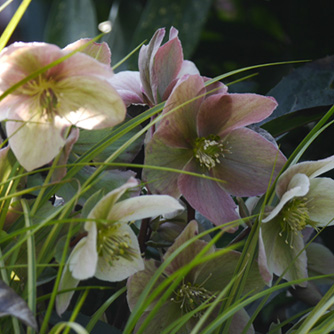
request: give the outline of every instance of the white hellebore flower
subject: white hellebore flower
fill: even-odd
[[[87,222],[83,225],[88,234],[75,247],[69,257],[64,270],[59,289],[69,289],[74,287],[78,284],[80,280],[87,279],[94,276],[99,279],[112,282],[124,280],[135,273],[144,269],[144,263],[140,253],[137,237],[128,224],[129,222],[155,216],[169,213],[184,209],[177,200],[167,195],[152,195],[138,196],[119,201],[120,197],[130,188],[136,187],[138,184],[134,178],[130,178],[126,184],[112,191],[102,198],[89,213]],[[69,292],[58,295],[56,305],[58,314],[64,313],[74,292]]]
[[[316,177],[334,168],[334,156],[322,160],[301,162],[290,167],[279,177],[276,187],[276,192],[279,202],[262,221],[260,240],[260,245],[264,244],[260,248],[260,253],[266,260],[269,273],[274,273],[279,276],[285,272],[284,278],[288,280],[298,279],[307,277],[307,260],[304,242],[308,235],[305,229],[323,227],[334,224],[334,180],[327,177]],[[285,271],[289,266],[289,270]]]
[[[29,171],[50,162],[60,151],[64,147],[66,140],[67,128],[73,125],[90,130],[111,127],[123,121],[126,113],[126,108],[120,96],[109,82],[113,74],[110,64],[110,51],[106,43],[100,44],[94,43],[89,45],[81,52],[77,52],[65,60],[22,85],[0,101],[0,121],[6,121],[6,129],[9,140],[9,144],[17,159],[24,168]],[[84,45],[89,40],[79,40],[63,49],[51,44],[35,42],[31,43],[14,43],[0,52],[0,95],[28,76]]]

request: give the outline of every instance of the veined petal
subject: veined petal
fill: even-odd
[[[111,52],[107,43],[106,42],[100,43],[98,43],[94,42],[88,45],[87,45],[85,49],[79,52],[86,54],[95,59],[107,65],[110,65],[111,61]],[[87,38],[83,38],[68,45],[62,50],[66,51],[70,51],[69,52],[76,50],[81,47],[88,43],[91,39]]]
[[[130,198],[116,203],[113,207],[109,214],[107,219],[113,221],[118,221],[125,222],[143,219],[145,218],[152,217],[180,210],[182,212],[184,209],[182,205],[178,201],[172,197],[167,195],[144,195]]]
[[[263,219],[262,220],[263,223],[266,223],[273,219],[281,211],[285,204],[295,197],[300,197],[306,195],[308,192],[310,187],[310,183],[309,179],[306,175],[302,174],[297,174],[295,175],[294,175],[290,182],[288,186],[288,189],[283,195],[280,199],[280,201],[277,206],[273,209],[267,217]]]
[[[10,119],[6,123],[6,128],[9,139],[9,143],[15,156],[22,166],[28,171],[32,170],[50,162],[60,151],[65,144],[66,140],[64,136],[66,132],[66,127],[59,118],[54,118],[52,121],[39,116],[35,110],[35,115],[32,114],[31,118],[27,121],[20,118],[20,115],[12,113]],[[18,111],[22,114],[29,112],[31,113],[33,104],[28,101],[18,106],[13,106],[13,108],[19,108]]]
[[[147,144],[145,154],[145,161],[144,165],[163,167],[167,167],[180,170],[182,171],[187,162],[193,157],[193,153],[191,149],[177,148],[169,147],[161,140],[159,136],[155,134],[152,140]],[[174,197],[180,197],[181,194],[178,188],[177,181],[180,174],[175,172],[171,172],[147,168],[143,168],[143,179],[147,181],[147,185],[152,193],[160,194],[161,193],[170,195]]]
[[[71,259],[71,254],[67,262],[64,267],[61,279],[58,287],[58,291],[60,291],[74,288],[79,284],[80,280],[73,278],[73,277],[69,269],[69,263]],[[67,291],[69,292],[57,294],[56,301],[56,310],[58,315],[60,316],[65,312],[69,305],[72,297],[74,293],[74,291]]]
[[[286,159],[276,146],[254,131],[247,128],[234,129],[227,137],[223,138],[223,142],[231,153],[225,153],[225,157],[220,158],[221,163],[216,165],[212,170],[213,176],[219,179],[228,181],[220,186],[230,194],[238,196],[253,196],[263,194],[268,188],[270,181],[273,182],[276,176],[285,163]],[[272,172],[274,177],[271,178]]]
[[[309,215],[311,220],[317,223],[317,226],[321,226],[334,225],[334,204],[333,206],[334,198],[334,180],[330,178],[315,178],[310,180],[310,186],[309,191],[307,197],[309,201],[307,204]]]
[[[138,60],[138,64],[140,75],[141,80],[143,87],[145,93],[153,104],[154,99],[152,94],[151,85],[151,73],[153,64],[153,60],[155,55],[161,44],[165,34],[165,30],[166,29],[162,28],[157,30],[150,41],[148,45],[143,45],[140,50]]]
[[[179,177],[178,185],[181,192],[186,199],[193,208],[198,211],[216,225],[221,225],[228,222],[236,220],[239,218],[236,212],[236,205],[230,196],[223,190],[224,184],[221,188],[218,184],[218,182],[185,174],[181,174]],[[200,172],[196,167],[196,163],[191,161],[185,168],[186,171],[195,172]]]
[[[126,109],[124,103],[119,95],[113,87],[106,81],[93,76],[86,75],[84,76],[76,76],[67,78],[61,81],[58,85],[58,89],[61,94],[59,98],[59,114],[72,124],[85,129],[99,129],[113,126],[123,121],[126,114]]]
[[[90,212],[88,216],[89,219],[102,219],[106,220],[108,217],[114,205],[117,201],[128,189],[133,188],[138,186],[138,183],[135,178],[131,177],[126,183],[110,192],[101,199],[94,207]],[[87,221],[85,224],[85,228],[88,232],[91,228],[91,221]]]
[[[69,262],[69,270],[71,271],[73,278],[80,280],[87,279],[94,276],[96,269],[98,258],[96,247],[97,233],[96,224],[93,222],[89,222],[91,226],[85,226],[86,230],[88,230],[88,235],[79,241],[79,242],[74,248],[71,254]]]
[[[176,78],[181,69],[183,61],[183,53],[181,44],[180,40],[176,36],[158,49],[154,57],[153,66],[151,70],[151,87],[155,104],[161,102],[165,92],[170,83]]]
[[[277,102],[272,98],[254,94],[215,94],[210,96],[204,101],[198,114],[198,130],[199,136],[206,136],[212,134],[217,134],[221,136],[235,129],[259,122],[269,116],[277,106]]]
[[[121,235],[126,233],[130,238],[129,246],[132,248],[130,249],[138,255],[129,259],[120,256],[117,260],[107,258],[103,256],[99,256],[96,269],[95,276],[99,279],[112,282],[124,280],[135,273],[144,269],[144,263],[141,257],[140,252],[138,241],[136,236],[130,227],[125,223],[118,228],[116,233]]]
[[[181,67],[180,71],[178,73],[177,77],[178,79],[183,77],[183,75],[199,75],[200,73],[198,69],[195,64],[191,61],[187,60],[184,60]]]
[[[139,72],[135,71],[121,71],[123,72],[116,73],[109,81],[114,88],[115,88],[122,98],[125,104],[128,106],[132,104],[146,104],[143,98],[143,94],[141,89],[142,85],[140,80],[140,76]]]
[[[203,79],[197,75],[186,77],[178,82],[167,101],[162,114],[170,113],[160,122],[156,135],[162,135],[166,144],[173,147],[186,148],[192,147],[193,143],[197,137],[196,122],[196,116],[204,97],[198,98],[199,94],[204,93],[204,86]]]
[[[334,155],[325,159],[320,160],[316,161],[308,161],[299,163],[289,167],[279,178],[276,187],[276,193],[280,196],[285,192],[291,179],[295,174],[300,173],[307,175],[311,179],[312,179],[334,168]]]

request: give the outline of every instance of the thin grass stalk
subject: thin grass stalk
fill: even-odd
[[[28,301],[28,305],[33,314],[36,314],[36,293],[37,289],[36,284],[37,279],[36,278],[36,256],[34,234],[29,230],[27,237],[27,283],[26,292]],[[32,224],[30,218],[29,206],[25,200],[21,200],[24,216],[25,221],[25,225],[29,228]],[[31,327],[27,327],[27,334],[32,334],[36,332]]]

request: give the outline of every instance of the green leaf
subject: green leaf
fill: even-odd
[[[272,115],[266,119],[266,123],[269,121],[281,116],[303,109],[308,109],[320,106],[331,106],[334,102],[334,56],[323,58],[302,66],[294,70],[280,81],[275,87],[268,92],[268,95],[275,97],[279,105]]]
[[[61,47],[63,47],[81,38],[93,37],[97,35],[97,21],[95,8],[91,0],[55,0],[53,4],[49,15],[45,32],[45,41],[56,44]]]
[[[8,286],[0,279],[0,317],[10,315],[18,319],[27,325],[31,327],[37,331],[37,324],[33,314],[29,308],[24,300],[19,296],[16,293],[13,289]]]

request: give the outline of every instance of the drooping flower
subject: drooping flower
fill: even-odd
[[[290,280],[299,279],[308,277],[307,270],[307,258],[306,251],[302,249],[305,247],[305,241],[310,236],[309,229],[334,225],[334,180],[326,177],[316,177],[334,168],[334,156],[322,160],[302,162],[288,168],[279,178],[276,185],[276,194],[278,198],[278,204],[273,208],[268,208],[268,214],[262,221],[261,231],[260,235],[261,241],[260,253],[264,254],[267,268],[270,274],[274,273],[279,276],[283,274],[283,278]]]
[[[150,321],[144,332],[150,334],[159,334],[164,330],[172,323],[184,315],[195,310],[198,307],[214,301],[222,290],[226,287],[233,277],[236,266],[240,257],[240,253],[235,251],[230,251],[198,265],[191,269],[185,276],[169,297],[159,309],[155,315]],[[160,265],[157,261],[151,260],[145,260],[145,270],[140,271],[129,277],[127,284],[127,298],[130,310],[133,310],[141,294],[152,277]],[[157,284],[162,283],[166,277],[169,277],[179,269],[189,264],[208,243],[202,240],[196,240],[187,247],[178,255],[171,262],[165,269],[163,273],[158,279]],[[196,221],[191,221],[164,255],[163,262],[177,249],[189,240],[198,234],[198,225]],[[244,293],[261,289],[264,285],[255,262],[250,268]],[[229,333],[237,334],[242,332],[249,319],[248,315],[244,310],[240,310],[233,317]],[[196,312],[185,325],[176,332],[184,334],[189,333],[207,309]],[[139,320],[136,325],[135,332],[137,331],[156,303],[159,298],[156,299],[147,308]],[[209,317],[205,325],[207,325],[217,316],[221,303],[218,306]],[[216,250],[213,246],[207,251],[206,255],[216,252]],[[251,328],[247,333],[252,333],[254,332]]]
[[[191,75],[180,80],[167,101],[162,114],[168,114],[161,122],[151,141],[146,145],[145,165],[169,167],[180,170],[202,174],[222,180],[222,182],[214,181],[189,175],[145,168],[143,176],[148,181],[147,185],[151,192],[168,194],[177,198],[183,195],[190,205],[215,224],[220,224],[237,219],[236,206],[230,195],[241,196],[252,196],[264,193],[268,187],[272,171],[274,177],[282,167],[286,160],[275,144],[268,140],[258,133],[245,126],[258,122],[269,116],[275,108],[277,104],[273,98],[252,94],[228,94],[225,86],[225,93],[220,89],[219,93],[205,96],[204,79],[198,75]]]
[[[143,45],[140,50],[138,63],[139,71],[125,71],[117,73],[110,81],[120,94],[127,105],[134,104],[146,104],[153,106],[167,99],[172,89],[175,85],[178,79],[185,74],[200,74],[195,65],[190,61],[184,60],[181,42],[178,37],[178,30],[172,27],[169,33],[169,40],[161,46],[165,33],[165,28],[158,29],[153,36],[148,45]]]
[[[128,223],[129,222],[159,215],[183,209],[176,199],[166,195],[154,195],[138,196],[120,200],[121,196],[129,189],[138,186],[138,182],[134,178],[130,178],[126,184],[112,191],[102,198],[93,208],[88,215],[87,220],[84,227],[87,232],[87,236],[81,239],[71,253],[65,267],[60,285],[60,290],[75,287],[80,281],[94,276],[99,279],[113,282],[123,280],[138,271],[144,268],[136,235],[132,230]],[[74,292],[68,292],[58,296],[57,303],[57,311],[60,315],[66,309]]]
[[[6,121],[6,130],[10,145],[18,161],[28,171],[41,166],[51,161],[59,152],[66,142],[67,129],[72,125],[86,129],[96,129],[114,126],[124,120],[126,109],[124,103],[119,95],[108,81],[113,75],[110,65],[110,51],[105,43],[101,45],[94,43],[82,52],[78,52],[59,64],[46,71],[19,87],[0,102],[0,121]],[[88,40],[81,40],[62,49],[54,45],[43,43],[15,43],[4,49],[0,54],[0,93],[3,93],[15,84],[37,71],[83,45]]]

